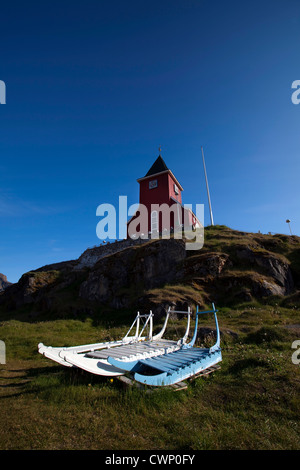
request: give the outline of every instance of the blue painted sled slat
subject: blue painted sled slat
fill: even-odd
[[[183,366],[187,363],[187,361],[183,359],[174,358],[174,357],[161,356],[155,359],[157,359],[157,362],[161,362],[166,364],[170,364],[172,366],[179,368]],[[191,359],[191,362],[193,362],[197,359]]]
[[[163,363],[159,363],[149,360],[140,360],[139,363],[148,367],[151,367],[157,370],[160,370],[167,373],[171,373],[175,370],[171,368],[162,364]]]
[[[155,386],[164,386],[176,383],[192,376],[216,364],[222,360],[220,344],[220,335],[215,306],[212,304],[214,309],[210,311],[199,312],[197,307],[194,335],[191,342],[184,346],[180,350],[161,355],[151,359],[145,359],[138,363],[141,367],[146,366],[154,368],[153,375],[143,374],[141,370],[135,373],[134,377],[136,381],[145,384]],[[215,319],[217,334],[217,340],[213,347],[209,348],[193,348],[197,337],[198,315],[204,313],[213,313]],[[161,370],[161,373],[155,374],[155,370]]]
[[[148,385],[153,386],[165,386],[172,385],[176,383],[191,377],[204,370],[216,364],[222,360],[221,352],[220,350],[218,355],[214,355],[215,357],[208,356],[195,364],[188,364],[183,368],[177,371],[169,372],[166,371],[162,373],[154,375],[149,375],[147,376],[141,373],[135,373],[134,378],[137,382]]]

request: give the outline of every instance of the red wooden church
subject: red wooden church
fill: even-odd
[[[139,209],[132,218],[128,221],[127,228],[129,237],[134,238],[141,236],[141,238],[152,238],[156,237],[160,234],[168,233],[182,229],[184,224],[185,230],[198,228],[201,224],[191,209],[184,208],[182,202],[182,194],[183,188],[172,172],[167,166],[160,154],[144,177],[138,179],[140,186]],[[141,216],[143,213],[141,209],[141,204],[147,209],[142,220]],[[163,208],[167,208],[166,215],[163,211]]]

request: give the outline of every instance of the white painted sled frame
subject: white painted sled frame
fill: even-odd
[[[93,374],[105,376],[117,376],[125,374],[124,370],[118,368],[108,363],[107,358],[112,356],[118,359],[129,357],[143,359],[156,356],[166,352],[175,351],[187,342],[190,326],[191,311],[189,307],[187,312],[179,311],[173,311],[169,308],[162,328],[159,333],[153,336],[153,312],[143,316],[138,313],[133,323],[124,338],[118,341],[91,344],[73,347],[55,348],[39,343],[38,348],[39,352],[48,358],[68,367],[75,367],[80,368]],[[187,314],[188,317],[186,330],[184,336],[177,341],[166,340],[162,338],[165,332],[169,318],[170,313],[174,313]],[[146,319],[144,326],[140,329],[140,321],[141,317]],[[136,332],[134,336],[130,336],[130,332],[136,324]],[[149,336],[142,336],[147,326],[149,327]]]

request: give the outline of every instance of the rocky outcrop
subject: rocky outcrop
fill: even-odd
[[[40,312],[61,312],[62,316],[82,314],[92,315],[95,311],[119,308],[126,309],[131,308],[145,310],[152,309],[160,315],[164,315],[170,304],[183,311],[190,305],[205,306],[213,301],[220,305],[227,305],[264,299],[275,296],[285,299],[291,298],[292,305],[299,304],[300,268],[300,237],[295,237],[287,238],[258,235],[233,231],[225,227],[213,227],[207,230],[203,249],[193,252],[185,250],[185,241],[171,238],[151,241],[120,241],[110,245],[91,248],[85,251],[78,260],[68,261],[47,266],[23,275],[18,283],[8,286],[0,295],[1,310],[6,307],[10,311],[32,303],[32,310]],[[269,247],[279,252],[268,251],[265,247]]]
[[[205,277],[210,276],[215,277],[221,274],[225,267],[232,266],[232,262],[231,262],[228,254],[222,253],[216,253],[206,253],[198,255],[188,260],[187,264],[186,262],[187,272],[191,275]]]
[[[29,272],[24,274],[16,284],[12,284],[11,286],[7,288],[5,293],[0,300],[0,304],[6,301],[9,307],[13,309],[20,307],[26,304],[34,303],[38,300],[40,300],[43,295],[45,288],[50,286],[58,279],[59,275],[59,271],[50,271],[46,272]]]
[[[246,261],[248,265],[256,265],[262,268],[263,271],[275,281],[271,282],[264,281],[264,286],[266,291],[271,293],[265,295],[285,295],[290,293],[293,289],[294,283],[289,263],[280,256],[275,256],[269,252],[265,251],[255,251],[248,247],[239,247],[235,252],[238,259]]]
[[[113,307],[123,307],[128,306],[131,298],[139,295],[141,291],[145,290],[171,282],[173,282],[180,277],[180,270],[178,264],[186,258],[185,243],[181,240],[175,240],[171,239],[152,242],[133,250],[125,250],[111,256],[108,256],[97,262],[87,279],[80,287],[79,296],[87,300],[105,303],[109,302]]]
[[[76,262],[73,267],[74,270],[80,270],[84,268],[90,268],[94,266],[101,259],[107,256],[117,253],[126,249],[130,247],[138,246],[145,243],[150,241],[146,239],[131,240],[133,239],[129,238],[128,239],[117,241],[113,243],[107,243],[102,245],[89,248],[80,256]]]
[[[8,280],[7,282],[7,278],[4,274],[0,273],[0,292],[5,290],[6,288],[12,284]]]
[[[265,297],[276,296],[285,296],[285,288],[276,283],[271,277],[267,277],[257,272],[249,272],[235,271],[231,272],[229,271],[219,278],[217,286],[222,296],[229,296],[238,300],[245,301],[251,301],[254,299],[261,299]]]

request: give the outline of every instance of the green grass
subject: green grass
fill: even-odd
[[[300,380],[299,367],[291,362],[293,340],[300,339],[300,330],[295,326],[299,317],[299,311],[278,306],[247,305],[237,309],[224,308],[219,313],[219,321],[222,332],[222,346],[223,360],[221,370],[206,378],[200,378],[189,382],[188,389],[176,393],[162,389],[149,394],[135,388],[124,389],[121,382],[91,375],[82,371],[62,367],[37,353],[37,344],[41,341],[52,346],[82,344],[93,341],[118,338],[127,331],[132,319],[121,322],[120,326],[98,325],[94,318],[88,318],[84,321],[67,319],[43,322],[29,322],[14,320],[3,321],[0,325],[0,336],[7,344],[7,365],[0,365],[0,449],[157,449],[180,450],[226,449],[300,449],[299,402]],[[200,326],[213,326],[213,322],[203,319]],[[175,329],[171,329],[171,335],[175,335]],[[182,322],[177,328],[183,328]]]
[[[253,273],[252,266],[234,258],[235,246],[245,246],[255,251],[275,253],[290,263],[296,289],[288,296],[245,301],[236,296],[235,287],[229,292],[220,284],[214,294],[192,273],[176,284],[168,284],[142,292],[140,286],[133,286],[123,291],[134,299],[137,293],[150,301],[148,306],[143,300],[144,310],[173,301],[180,305],[188,304],[206,309],[210,307],[210,299],[219,296],[215,301],[218,308],[223,305],[218,314],[223,359],[221,369],[208,377],[189,381],[187,389],[176,393],[163,389],[148,393],[135,387],[125,388],[120,381],[92,375],[76,369],[65,368],[38,354],[37,343],[55,346],[69,346],[118,339],[126,333],[137,312],[128,310],[114,310],[104,305],[88,304],[78,297],[78,288],[89,272],[77,273],[66,287],[59,283],[56,270],[51,273],[50,308],[39,310],[38,305],[26,305],[15,311],[0,306],[0,339],[6,342],[7,365],[0,365],[0,449],[107,449],[112,450],[133,449],[199,450],[212,449],[300,449],[300,367],[292,363],[292,342],[300,338],[299,262],[300,258],[299,237],[242,233],[223,226],[206,227],[204,248],[198,253],[190,252],[187,266],[191,265],[205,253],[219,252],[231,255],[236,263],[226,268],[233,281],[247,274],[248,278]],[[185,320],[171,320],[167,332],[167,338],[179,338],[185,331]],[[200,316],[200,327],[214,328],[213,319]],[[36,281],[43,283],[46,274],[36,273]],[[164,323],[162,318],[154,322],[156,331]],[[209,344],[207,338],[197,343]]]

